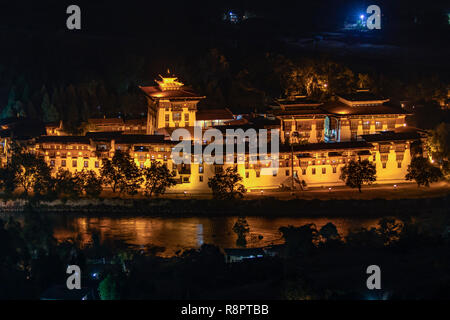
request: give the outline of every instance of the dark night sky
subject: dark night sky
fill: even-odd
[[[446,1],[374,0],[345,1],[329,0],[290,1],[236,0],[155,1],[67,0],[19,0],[0,2],[0,89],[0,107],[6,104],[12,86],[22,87],[25,82],[29,84],[36,97],[34,104],[39,106],[42,100],[39,91],[44,84],[51,90],[71,84],[90,83],[93,79],[101,81],[113,92],[124,92],[137,83],[145,85],[153,84],[154,77],[169,67],[188,83],[197,84],[201,90],[212,83],[225,92],[216,96],[229,96],[236,77],[241,71],[257,65],[250,74],[264,73],[267,66],[264,62],[267,53],[298,59],[316,53],[302,52],[290,43],[302,38],[311,38],[321,31],[339,31],[346,20],[358,17],[371,4],[378,4],[382,11],[382,30],[373,32],[368,35],[358,32],[351,33],[344,41],[351,43],[369,41],[383,46],[387,44],[424,49],[418,57],[394,59],[389,56],[378,60],[363,55],[343,56],[333,53],[338,62],[351,64],[359,72],[369,72],[370,68],[391,72],[396,76],[410,78],[405,71],[430,72],[429,62],[433,61],[433,67],[440,73],[448,73],[450,66],[445,54],[450,43],[447,13],[450,9]],[[72,4],[80,5],[82,13],[82,31],[69,31],[66,27],[66,8]],[[216,49],[229,61],[230,69],[223,73],[214,69],[214,63],[204,61],[212,49]],[[237,25],[224,23],[221,16],[228,11],[255,13],[258,18],[250,19]],[[217,82],[209,82],[211,75],[217,75]],[[441,54],[436,59],[434,52]]]
[[[212,48],[233,49],[237,41],[239,46],[254,52],[281,51],[282,41],[286,36],[301,37],[311,32],[324,31],[336,31],[343,26],[346,19],[359,16],[369,4],[379,4],[382,9],[383,21],[379,39],[384,44],[404,43],[430,50],[450,45],[449,26],[446,15],[450,10],[445,1],[375,0],[343,1],[329,0],[289,1],[285,0],[271,1],[251,0],[149,1],[71,0],[50,0],[38,1],[19,0],[0,3],[0,40],[5,50],[0,51],[0,58],[16,63],[19,69],[31,70],[40,65],[56,65],[64,54],[70,62],[75,60],[87,70],[94,69],[100,60],[108,59],[114,52],[119,57],[131,54],[150,56],[157,52],[158,59],[184,57],[188,59]],[[80,5],[82,12],[82,31],[70,31],[66,29],[66,7],[71,4]],[[222,15],[229,10],[248,11],[258,15],[259,19],[251,19],[237,26],[222,23]],[[420,23],[413,24],[415,16]]]
[[[320,29],[328,29],[341,24],[348,16],[357,15],[370,4],[379,4],[386,20],[386,27],[391,27],[410,22],[415,16],[419,17],[425,29],[436,30],[436,25],[445,24],[445,14],[450,11],[450,5],[441,0],[426,1],[386,0],[369,1],[365,0],[355,1],[318,0],[310,1],[288,1],[284,0],[272,1],[239,0],[189,1],[138,1],[134,0],[122,1],[88,1],[84,0],[74,1],[57,0],[29,1],[3,1],[0,5],[0,26],[5,26],[17,28],[28,28],[34,30],[53,30],[64,29],[66,17],[65,8],[70,4],[78,4],[82,9],[82,13],[84,32],[97,33],[153,35],[155,32],[162,33],[183,32],[188,37],[190,32],[199,32],[217,22],[223,13],[230,9],[251,11],[262,15],[267,24],[287,30],[294,28],[313,31]]]

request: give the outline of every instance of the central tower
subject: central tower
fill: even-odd
[[[164,77],[160,75],[161,80],[155,80],[158,85],[156,86],[140,87],[147,99],[148,104],[147,123],[147,134],[154,134],[156,130],[162,128],[191,127],[195,126],[197,105],[200,100],[206,98],[197,94],[189,87],[180,82],[177,77],[170,75]]]

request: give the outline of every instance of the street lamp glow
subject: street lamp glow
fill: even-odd
[[[364,19],[364,15],[360,15],[360,18],[363,20]]]

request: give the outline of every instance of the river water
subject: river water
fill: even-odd
[[[238,217],[233,216],[227,217],[203,217],[173,218],[149,217],[73,215],[54,214],[49,216],[53,227],[54,235],[59,241],[71,238],[77,238],[84,244],[89,244],[95,236],[102,244],[119,243],[128,247],[141,248],[156,246],[165,248],[159,255],[164,256],[170,256],[181,250],[198,247],[205,243],[216,245],[223,248],[236,248],[236,234],[231,230]],[[370,218],[307,218],[279,217],[275,218],[263,217],[248,217],[247,221],[251,230],[247,237],[248,247],[258,247],[273,244],[279,244],[284,242],[278,229],[282,226],[300,226],[310,223],[314,223],[318,229],[329,222],[335,224],[340,234],[345,235],[352,229],[376,226],[378,219]]]

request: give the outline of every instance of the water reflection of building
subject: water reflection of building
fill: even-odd
[[[231,230],[238,217],[204,218],[168,218],[136,217],[132,218],[122,217],[111,218],[107,217],[98,217],[62,216],[58,215],[53,218],[54,234],[55,238],[60,241],[79,238],[85,246],[92,243],[93,234],[102,243],[122,242],[126,245],[136,248],[156,246],[165,248],[159,254],[163,256],[172,256],[179,250],[191,248],[197,248],[204,243],[213,244],[223,248],[236,248],[236,234]],[[312,222],[319,229],[329,222],[333,222],[341,236],[345,236],[353,229],[376,227],[378,220],[373,218],[366,219],[330,218],[280,218],[246,217],[250,230],[247,247],[262,247],[284,243],[284,241],[278,229],[282,226],[301,226]],[[253,237],[255,241],[250,241]]]
[[[204,231],[203,228],[203,224],[198,224],[197,227],[197,245],[199,246],[203,245],[204,241],[203,236]]]

